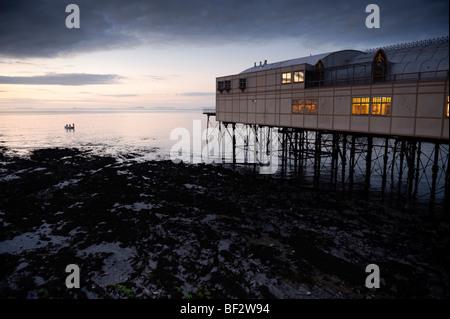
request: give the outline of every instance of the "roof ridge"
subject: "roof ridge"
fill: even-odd
[[[417,41],[408,42],[391,45],[383,47],[380,47],[368,49],[363,52],[368,53],[373,53],[379,50],[380,49],[382,49],[386,51],[397,49],[407,48],[416,46],[421,45],[428,45],[434,43],[440,43],[449,42],[449,36],[443,36],[445,37],[441,37],[433,38]]]

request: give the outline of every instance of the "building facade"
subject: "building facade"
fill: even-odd
[[[449,140],[449,43],[448,38],[443,38],[403,44],[366,51],[346,50],[322,54],[269,64],[261,63],[238,74],[216,78],[217,87],[216,98],[216,118],[219,122],[251,124],[262,126],[300,128],[311,130],[334,131],[369,134],[385,136],[403,136],[435,140]]]

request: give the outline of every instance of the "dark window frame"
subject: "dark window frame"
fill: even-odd
[[[244,78],[240,78],[239,81],[239,88],[242,92],[243,91],[247,88],[247,82],[246,80],[248,79]]]
[[[227,92],[229,92],[231,89],[231,80],[225,80],[224,83],[224,87]]]
[[[385,52],[381,49],[376,53],[372,62],[372,79],[373,83],[382,82],[386,81],[388,63],[387,56]]]
[[[217,84],[217,90],[222,93],[224,89],[224,81],[218,81]]]

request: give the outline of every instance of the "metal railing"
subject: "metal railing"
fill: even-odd
[[[372,76],[356,77],[334,79],[314,80],[310,80],[306,82],[306,87],[314,87],[337,86],[369,85],[370,84],[380,83],[405,82],[428,81],[441,80],[445,80],[449,78],[449,70],[442,70],[440,71],[431,71],[408,73],[393,74],[377,77]],[[328,71],[325,68],[325,78]],[[336,70],[332,68],[331,72],[336,72]]]
[[[203,114],[209,114],[214,113],[215,115],[216,111],[216,108],[214,107],[206,107],[208,108],[203,108],[202,111]]]

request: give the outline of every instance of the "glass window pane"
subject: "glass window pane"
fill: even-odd
[[[294,74],[294,82],[303,82],[304,80],[304,75],[303,71],[295,71]]]
[[[284,84],[291,83],[291,74],[290,72],[288,73],[282,73],[282,83]]]

